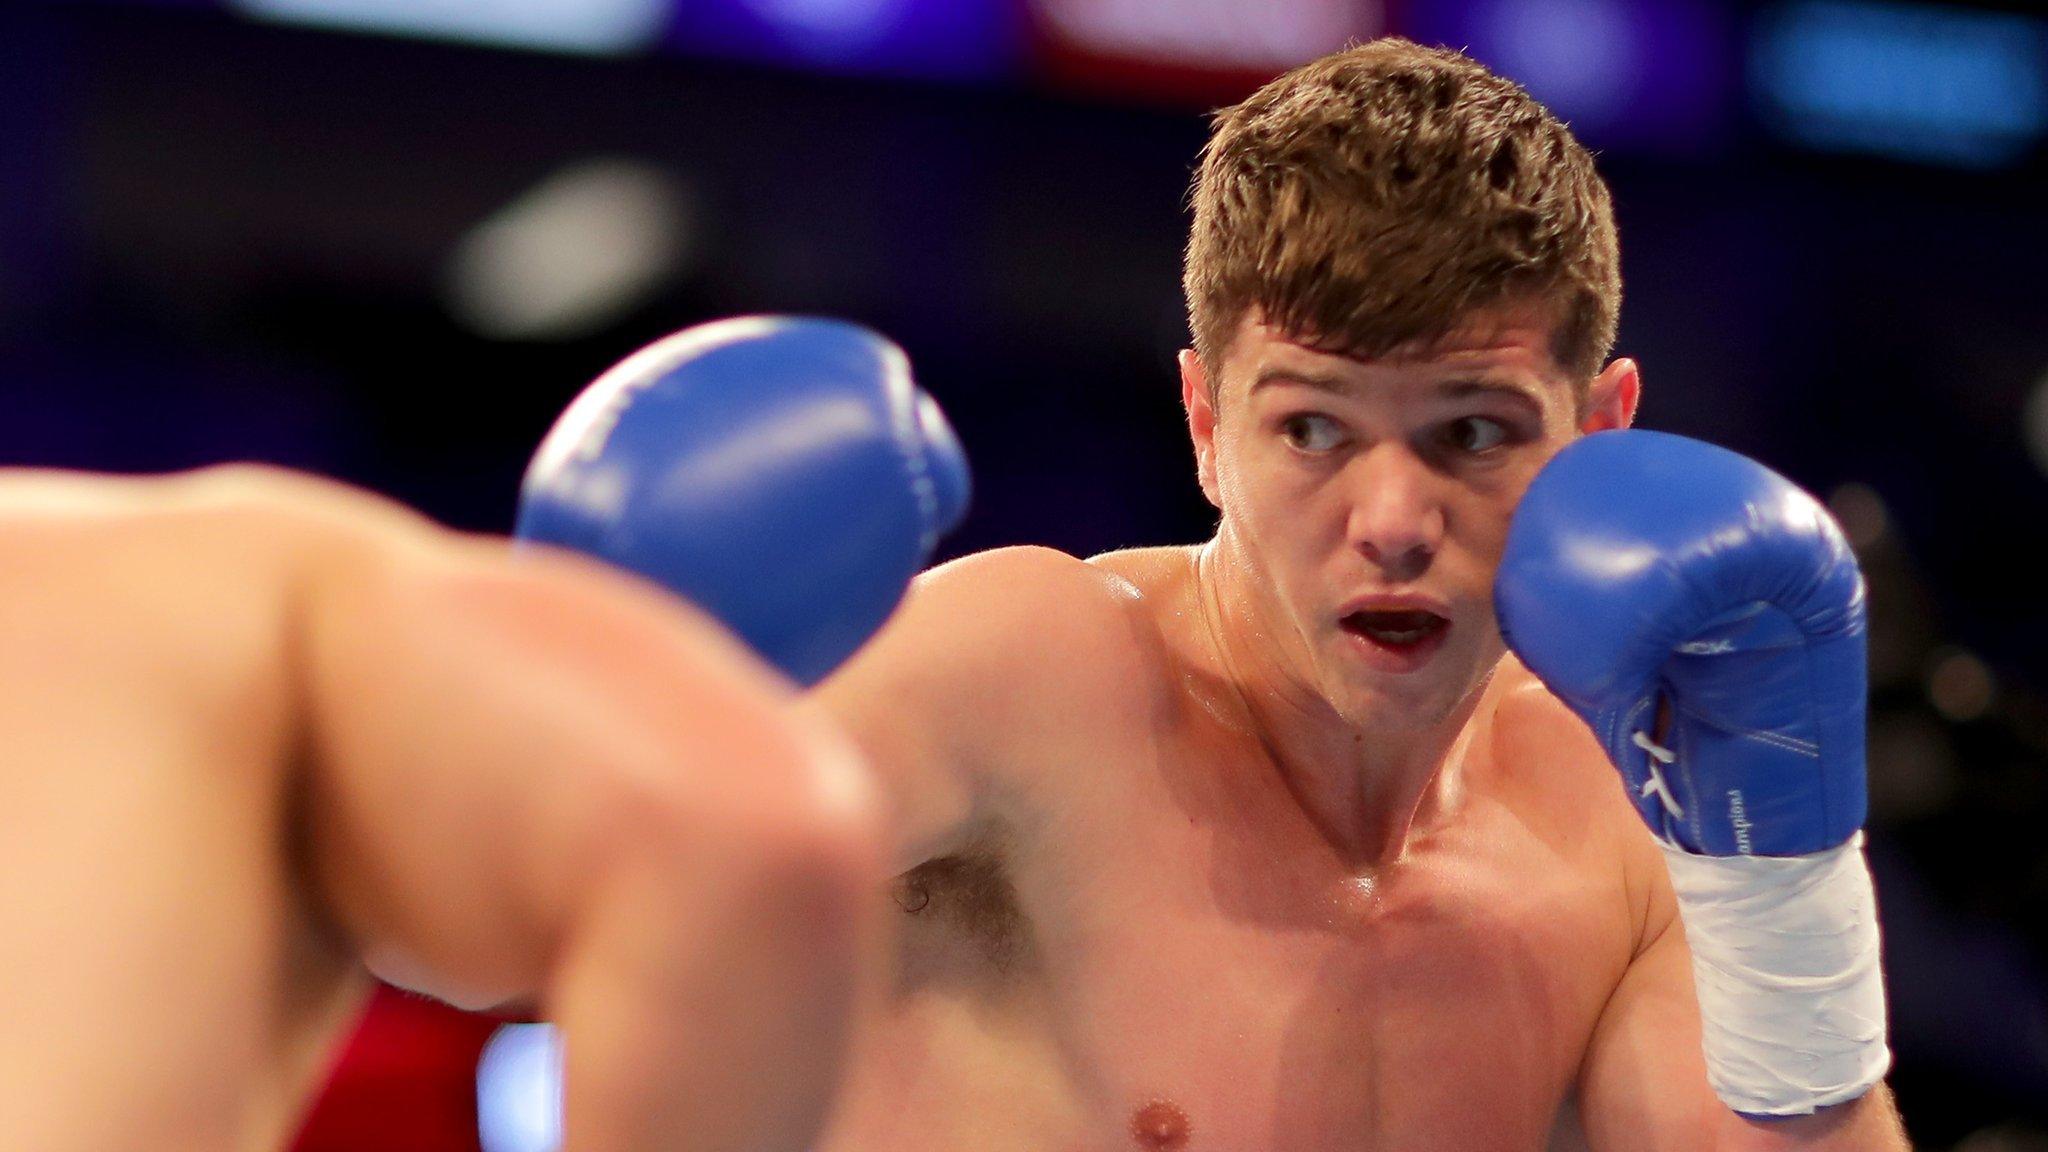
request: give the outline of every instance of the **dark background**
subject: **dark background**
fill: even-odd
[[[864,320],[897,338],[954,421],[976,467],[977,505],[948,554],[1028,540],[1076,552],[1203,538],[1213,522],[1192,481],[1171,355],[1186,341],[1177,283],[1185,190],[1208,108],[1243,93],[1262,71],[1088,55],[1031,32],[974,30],[975,61],[807,59],[677,33],[660,49],[590,57],[345,33],[250,20],[203,4],[18,4],[0,7],[0,463],[153,472],[237,458],[273,461],[353,480],[471,529],[506,530],[525,457],[579,386],[642,343],[698,320],[755,310],[824,313]],[[2048,515],[2048,214],[2043,211],[2048,32],[2016,18],[1993,36],[2018,55],[1984,64],[1984,38],[1919,36],[1963,54],[1959,71],[1913,65],[1933,96],[1895,107],[1900,123],[1811,123],[1755,89],[1762,40],[1790,8],[1827,24],[1849,6],[1529,0],[1528,22],[1496,57],[1555,32],[1571,77],[1612,66],[1570,53],[1597,40],[1571,21],[1642,11],[1653,61],[1621,99],[1569,107],[1572,90],[1524,77],[1595,145],[1617,198],[1628,288],[1619,351],[1644,363],[1643,425],[1706,437],[1759,457],[1831,500],[1862,553],[1873,587],[1872,850],[1886,922],[1898,1099],[1920,1146],[1987,1151],[2048,1148],[2048,848],[2048,713],[2038,566]],[[508,206],[577,182],[647,192],[669,228],[659,267],[597,314],[521,330],[465,304],[464,261]],[[1384,27],[1481,46],[1460,21],[1511,5],[1418,2],[1389,9]],[[1883,8],[1918,19],[1988,7]],[[2017,89],[1959,92],[1989,75]],[[1976,152],[1946,146],[1989,131]]]

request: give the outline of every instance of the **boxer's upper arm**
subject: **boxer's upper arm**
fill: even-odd
[[[1723,1105],[1709,1085],[1701,1043],[1702,1031],[1689,951],[1671,888],[1660,867],[1651,892],[1644,941],[1602,1013],[1580,1071],[1580,1118],[1591,1152],[1682,1150],[1689,1152],[1761,1152],[1798,1149],[1835,1149],[1844,1152],[1897,1152],[1908,1148],[1884,1085],[1856,1101],[1826,1109],[1809,1116],[1767,1121],[1747,1120]]]
[[[1589,1147],[1596,1152],[1712,1149],[1725,1110],[1708,1088],[1700,1041],[1701,1033],[1688,952],[1667,882],[1652,891],[1643,942],[1603,1010],[1582,1065],[1579,1092],[1581,1120]]]
[[[297,607],[304,700],[309,866],[332,914],[386,977],[468,1005],[484,1005],[538,991],[607,869],[638,852],[665,861],[730,848],[734,870],[832,848],[831,798],[821,791],[819,743],[787,714],[788,689],[725,636],[659,591],[566,557],[512,554],[502,545],[416,527],[347,541],[317,555]],[[848,818],[860,807],[858,782],[849,784]]]
[[[1018,781],[1011,770],[1043,758],[1053,740],[1100,746],[1090,731],[1105,715],[1145,698],[1132,626],[1135,591],[1122,578],[1051,549],[1019,547],[980,553],[937,568],[918,578],[893,619],[850,663],[812,692],[811,703],[838,721],[867,753],[892,813],[891,867],[900,872],[958,849],[1000,811]]]

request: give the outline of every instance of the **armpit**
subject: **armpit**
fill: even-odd
[[[1029,925],[1020,910],[1015,891],[1001,857],[994,852],[978,851],[931,860],[894,879],[891,894],[901,912],[929,928],[906,939],[907,950],[935,944],[950,952],[956,946],[997,975],[1012,975],[1030,961],[1032,950]],[[907,967],[917,967],[920,956],[906,955]],[[945,939],[932,941],[932,932]]]

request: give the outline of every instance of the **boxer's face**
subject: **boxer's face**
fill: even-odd
[[[1551,332],[1531,311],[1479,315],[1442,342],[1367,361],[1317,351],[1252,316],[1242,322],[1223,359],[1215,403],[1209,403],[1205,369],[1190,352],[1182,356],[1183,386],[1205,494],[1222,511],[1223,532],[1249,574],[1251,607],[1267,658],[1286,679],[1321,697],[1348,720],[1367,727],[1424,725],[1443,719],[1477,691],[1503,652],[1490,593],[1512,511],[1530,480],[1551,455],[1582,432],[1626,425],[1633,416],[1637,382],[1634,364],[1619,360],[1593,382],[1583,414],[1572,382],[1549,354]]]

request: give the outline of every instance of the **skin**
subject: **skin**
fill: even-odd
[[[0,900],[16,928],[0,949],[0,1147],[49,1150],[279,1148],[377,975],[466,1006],[535,1000],[567,1030],[567,1137],[570,1150],[800,1147],[821,1123],[854,1010],[883,954],[870,894],[884,879],[876,798],[847,746],[788,712],[789,687],[673,599],[589,565],[449,533],[363,493],[282,473],[233,469],[152,481],[0,473],[0,822]]]
[[[1317,351],[1247,316],[1215,370],[1182,353],[1183,394],[1202,488],[1221,513],[1217,536],[1204,546],[1116,552],[1084,563],[1040,548],[983,553],[927,573],[882,635],[812,697],[868,751],[889,804],[903,931],[892,995],[863,1029],[845,1096],[822,1146],[829,1149],[1259,1150],[1588,1147],[1602,1149],[1906,1148],[1884,1089],[1802,1120],[1758,1124],[1735,1116],[1707,1088],[1689,958],[1663,861],[1587,729],[1504,651],[1489,594],[1512,508],[1542,463],[1577,435],[1631,423],[1641,385],[1635,364],[1619,359],[1580,390],[1549,357],[1549,331],[1531,311],[1477,315],[1443,341],[1367,362]],[[1453,622],[1441,648],[1418,670],[1380,668],[1337,623],[1348,599],[1373,592],[1425,595]]]

